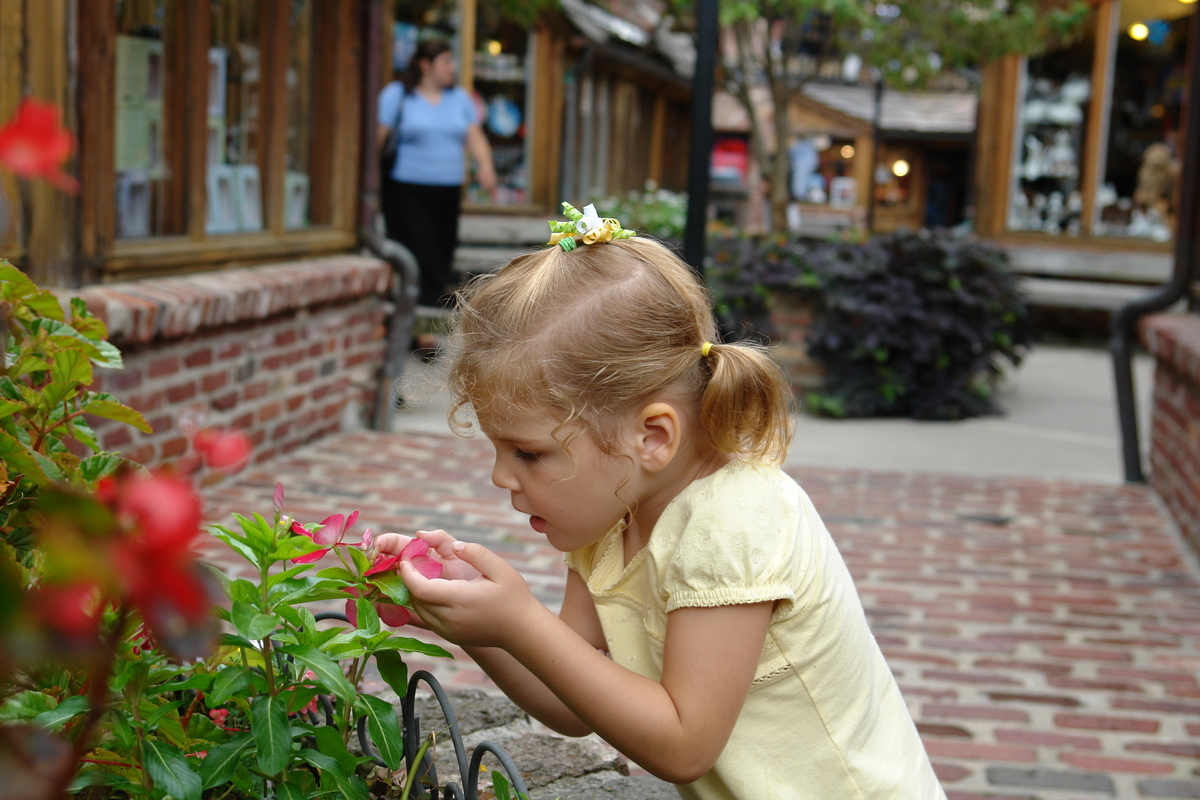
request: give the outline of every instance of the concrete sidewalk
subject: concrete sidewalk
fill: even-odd
[[[856,422],[803,419],[788,470],[812,496],[855,577],[870,623],[898,681],[950,800],[1082,800],[1086,798],[1198,798],[1200,785],[1200,566],[1149,488],[1123,485],[1105,352],[1045,347],[1030,358],[1004,390],[1005,416],[957,423]],[[205,492],[211,518],[227,520],[229,512],[268,512],[276,480],[286,486],[286,510],[308,522],[336,512],[361,511],[358,529],[409,531],[437,526],[488,545],[515,565],[544,604],[557,608],[566,576],[560,556],[509,505],[507,493],[490,485],[491,451],[487,443],[448,437],[439,402],[427,402],[397,414],[395,433],[359,432],[333,437],[251,470]],[[431,669],[447,687],[495,687],[460,652],[453,662],[409,658],[410,669]],[[214,545],[206,556],[230,575],[243,570],[236,558]],[[1148,365],[1138,362],[1138,393],[1149,392]]]
[[[795,466],[953,473],[959,475],[1067,478],[1114,484],[1124,482],[1111,357],[1106,349],[1089,347],[1044,346],[1035,348],[1019,367],[1010,369],[996,396],[1003,414],[952,422],[926,422],[903,419],[835,420],[801,414],[797,417],[796,434],[787,464]],[[447,397],[441,393],[437,367],[410,362],[403,380],[403,393],[412,403],[395,413],[392,429],[397,432],[449,433],[446,421]],[[1147,442],[1153,362],[1141,354],[1134,361],[1134,379],[1143,450]]]

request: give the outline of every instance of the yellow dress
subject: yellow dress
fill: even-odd
[[[932,800],[945,798],[899,690],[868,625],[849,572],[809,498],[793,480],[775,466],[735,461],[712,475],[694,482],[667,506],[644,549],[623,566],[622,522],[595,544],[567,554],[566,563],[583,577],[594,600],[613,661],[643,676],[660,681],[667,617],[674,609],[776,601],[750,693],[725,748],[712,769],[694,783],[677,787],[682,797],[703,800],[837,800],[862,797],[883,800]],[[720,657],[721,642],[713,641],[712,656]]]

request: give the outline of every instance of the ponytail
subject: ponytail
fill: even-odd
[[[747,342],[712,344],[704,361],[711,373],[700,400],[700,427],[707,432],[714,446],[720,451],[781,464],[786,457],[794,429],[791,414],[793,402],[790,388],[779,366],[762,346]]]

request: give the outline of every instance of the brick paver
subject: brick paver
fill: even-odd
[[[812,496],[852,571],[876,636],[890,663],[950,799],[1196,798],[1200,790],[1200,568],[1149,489],[1023,479],[800,468],[789,470]],[[494,548],[518,568],[542,601],[557,608],[566,577],[561,558],[508,504],[507,493],[490,485],[490,447],[447,436],[358,432],[321,441],[206,491],[211,519],[227,519],[230,511],[269,513],[276,480],[286,486],[286,510],[304,521],[318,521],[330,513],[361,511],[357,532],[439,527]],[[492,685],[460,652],[454,662],[409,659],[412,668],[430,668],[448,687]],[[205,555],[231,574],[242,567],[215,541]]]

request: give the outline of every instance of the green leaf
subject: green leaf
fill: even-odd
[[[493,790],[497,800],[513,800],[511,790],[511,785],[505,774],[497,770],[492,770],[491,774]]]
[[[23,402],[12,400],[4,399],[0,401],[0,419],[5,418],[17,412],[27,410],[27,405]]]
[[[270,575],[267,580],[266,584],[269,589],[284,580],[289,580],[307,570],[312,565],[303,564],[288,569],[281,572]]]
[[[0,720],[25,721],[31,720],[42,714],[52,711],[56,706],[56,700],[49,695],[34,691],[25,691],[8,698],[0,708]]]
[[[257,652],[259,647],[253,642],[240,636],[227,633],[223,633],[219,638],[219,644],[223,646],[242,647]]]
[[[159,694],[172,691],[193,690],[199,690],[207,692],[213,684],[214,676],[209,673],[195,673],[180,681],[164,681],[151,688],[151,694]]]
[[[288,783],[279,783],[275,785],[275,794],[276,800],[305,800],[307,794],[294,784]]]
[[[368,579],[369,583],[377,587],[395,603],[399,605],[406,605],[409,600],[409,592],[402,579],[398,574],[377,575]]]
[[[217,673],[208,699],[212,705],[222,705],[231,697],[240,693],[250,685],[250,676],[245,668],[232,666],[224,669]]]
[[[313,735],[317,743],[317,749],[322,753],[333,757],[341,767],[343,772],[349,775],[354,773],[357,762],[356,757],[350,753],[341,735],[335,727],[321,725],[314,728]]]
[[[231,618],[239,635],[253,640],[262,639],[275,631],[279,623],[278,617],[259,613],[256,608],[242,601],[234,601],[231,610]]]
[[[47,486],[51,481],[41,463],[41,459],[37,459],[29,449],[6,431],[0,430],[0,458],[5,464],[8,470],[10,480],[15,479],[15,474],[20,473],[38,486]]]
[[[291,727],[287,717],[286,699],[280,697],[261,696],[252,701],[251,714],[251,730],[257,749],[257,757],[259,766],[264,773],[271,776],[279,775],[287,765],[291,756]]]
[[[209,750],[200,767],[200,774],[205,790],[223,784],[230,780],[237,768],[241,764],[243,755],[253,742],[253,738],[249,732],[241,732],[227,742]]]
[[[65,350],[56,354],[51,369],[51,385],[44,390],[48,395],[53,397],[56,393],[56,386],[60,385],[65,388],[61,390],[63,397],[67,396],[65,389],[71,392],[77,391],[82,386],[89,386],[92,382],[92,370],[90,362],[82,352],[75,350]],[[58,400],[51,404],[57,404]]]
[[[125,459],[115,453],[99,453],[82,459],[79,466],[80,476],[89,483],[94,483],[102,478],[115,472],[121,464],[125,463]]]
[[[291,656],[312,670],[321,684],[340,699],[347,703],[352,702],[356,691],[353,686],[345,676],[337,663],[324,653],[312,647],[301,645],[288,645],[278,649]]]
[[[120,422],[127,424],[147,434],[153,433],[153,429],[146,421],[141,413],[112,399],[92,399],[83,405],[82,410],[95,416]]]
[[[338,567],[324,568],[315,575],[319,578],[341,581],[348,583],[355,583],[356,577],[344,568]]]
[[[398,696],[403,697],[407,694],[408,676],[408,668],[402,657],[396,651],[383,651],[375,653],[375,662],[381,677]]]
[[[291,536],[282,541],[278,545],[270,554],[269,558],[273,561],[282,561],[299,557],[326,548],[303,536]]]
[[[403,739],[396,711],[391,704],[377,697],[366,695],[359,695],[355,703],[355,708],[366,715],[371,738],[381,758],[391,770],[398,769],[403,758]]]
[[[309,748],[299,750],[298,755],[308,763],[320,770],[328,772],[337,777],[345,778],[346,774],[341,765],[336,758],[325,753]]]
[[[202,789],[201,776],[193,770],[191,765],[182,753],[170,744],[153,739],[146,739],[142,748],[144,767],[156,785],[161,788],[175,800],[200,800]]]
[[[86,696],[76,695],[66,698],[54,708],[38,715],[32,720],[33,724],[48,729],[52,730],[81,714],[85,713],[91,706]]]
[[[453,658],[452,654],[440,646],[409,637],[391,636],[387,641],[378,646],[381,651],[390,650],[417,653],[430,656]]]

